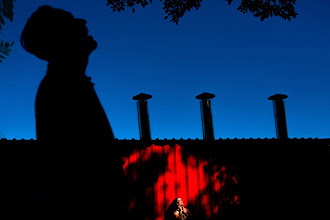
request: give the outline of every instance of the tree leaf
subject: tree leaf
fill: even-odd
[[[13,22],[14,14],[14,2],[17,0],[0,0],[0,30],[2,30],[2,25],[6,24],[5,23],[4,17],[8,19],[12,22]],[[2,63],[4,58],[5,59],[7,55],[8,56],[11,50],[10,47],[13,46],[14,42],[14,40],[12,43],[1,41],[0,46],[0,53],[4,55],[0,55],[0,63]]]
[[[0,61],[3,62],[1,61],[7,57],[5,56],[8,56],[11,50],[10,48],[14,43],[13,41],[12,43],[1,41],[0,46]]]
[[[14,6],[13,2],[17,0],[0,0],[0,30],[2,29],[2,25],[6,24],[5,23],[4,17],[8,19],[12,22],[13,21],[14,13]]]

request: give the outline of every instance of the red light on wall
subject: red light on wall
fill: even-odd
[[[192,209],[193,213],[209,218],[214,214],[218,214],[221,208],[221,203],[227,200],[232,204],[238,201],[239,198],[237,194],[231,198],[225,196],[224,190],[227,183],[229,181],[226,166],[211,165],[211,170],[209,166],[211,159],[206,160],[194,155],[189,155],[184,159],[182,156],[182,149],[178,144],[171,148],[169,145],[161,146],[153,145],[144,149],[135,149],[129,156],[125,158],[125,163],[123,167],[125,176],[132,185],[137,184],[143,188],[135,191],[144,190],[144,198],[137,199],[135,195],[131,195],[131,199],[135,201],[129,203],[129,211],[136,209],[136,204],[143,202],[146,209],[153,210],[153,219],[158,220],[163,220],[165,212],[170,203],[179,196],[183,201],[186,207]],[[232,178],[230,180],[233,184],[237,184],[237,179],[234,174],[231,174]]]

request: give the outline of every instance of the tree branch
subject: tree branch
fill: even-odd
[[[252,13],[254,17],[259,17],[262,22],[265,19],[274,16],[278,16],[284,19],[290,21],[298,15],[295,10],[294,6],[297,0],[237,0],[240,4],[237,10],[244,14],[248,12]],[[183,17],[186,12],[194,8],[197,10],[201,7],[201,2],[204,0],[159,0],[164,2],[163,7],[166,15],[164,19],[170,18],[170,22],[178,24],[179,20]],[[108,5],[114,12],[118,11],[119,12],[124,11],[126,7],[131,7],[134,14],[136,5],[141,5],[143,8],[149,4],[152,4],[152,0],[108,0],[107,7]],[[224,0],[230,5],[232,4],[233,0]]]

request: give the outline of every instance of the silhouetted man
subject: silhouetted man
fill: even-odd
[[[97,48],[97,44],[92,36],[88,36],[88,30],[86,26],[86,21],[81,19],[76,19],[69,13],[59,9],[54,9],[48,6],[43,6],[34,13],[28,21],[22,33],[21,42],[25,49],[39,58],[49,62],[47,72],[39,87],[36,100],[36,116],[37,140],[63,139],[66,141],[81,139],[90,140],[100,139],[109,141],[114,139],[112,131],[106,115],[99,101],[89,77],[85,76],[85,71],[90,53]]]
[[[37,139],[45,150],[44,162],[48,164],[43,172],[43,190],[44,202],[48,204],[49,208],[47,216],[51,219],[77,219],[81,217],[93,219],[104,219],[111,214],[110,206],[118,210],[112,203],[116,192],[120,192],[120,181],[122,177],[121,162],[116,150],[112,148],[114,137],[110,124],[97,96],[90,78],[85,75],[89,54],[98,47],[96,42],[88,33],[85,20],[74,18],[71,13],[47,6],[42,6],[32,14],[25,26],[21,36],[21,43],[24,49],[41,59],[48,61],[47,72],[38,89],[35,105]]]

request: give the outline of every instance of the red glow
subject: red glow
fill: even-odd
[[[176,179],[178,195],[180,195],[176,197],[180,197],[184,202],[186,204],[188,203],[187,196],[186,192],[187,192],[186,186],[187,188],[186,179],[185,165],[182,160],[181,149],[180,151],[181,147],[179,145],[175,145],[176,165]]]
[[[170,147],[171,146],[165,146],[165,152],[167,152],[168,152],[167,166],[166,169],[164,176],[165,176],[166,192],[166,208],[177,196],[177,194],[175,188],[175,181],[172,181],[176,179],[174,171],[175,170],[174,161],[174,149]],[[167,151],[166,151],[166,147],[167,147]]]
[[[159,159],[166,158],[165,167],[159,174],[153,185],[144,187],[144,201],[148,207],[154,208],[155,220],[162,220],[167,207],[177,197],[181,197],[186,207],[192,205],[194,212],[202,213],[208,218],[219,212],[220,207],[220,203],[214,201],[213,197],[220,195],[225,186],[227,177],[228,177],[225,165],[220,168],[216,165],[212,165],[212,172],[206,172],[209,162],[193,155],[189,155],[185,161],[183,160],[180,146],[176,144],[173,148],[168,145],[162,147],[154,145],[150,147],[134,151],[125,159],[125,163],[123,167],[125,176],[133,183],[139,178],[145,178],[138,174],[137,167],[145,162],[149,161],[153,158]],[[128,209],[133,210],[138,202],[133,197]],[[230,202],[232,204],[238,201],[239,197],[235,196]],[[237,178],[232,174],[232,182],[237,185]],[[155,175],[146,171],[146,175]]]
[[[196,158],[190,155],[187,159],[188,167],[187,165],[188,179],[188,185],[187,183],[188,191],[188,201],[190,201],[191,203],[195,203],[192,205],[196,206],[195,201],[195,200],[198,195],[198,173],[196,172],[197,170]]]
[[[157,181],[154,185],[155,195],[155,213],[160,216],[164,216],[165,212],[164,207],[165,198],[164,197],[164,179],[165,181],[164,175],[160,175],[162,176],[159,176]],[[153,153],[156,154],[157,154],[157,156],[161,158],[162,157],[163,149],[159,146],[152,145]]]
[[[237,195],[235,196],[234,197],[234,201],[231,203],[234,203],[239,204],[238,199],[239,201],[239,196]]]
[[[233,175],[233,180],[236,185],[238,182],[236,177],[234,176]]]

